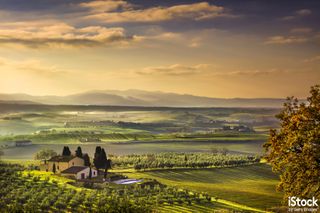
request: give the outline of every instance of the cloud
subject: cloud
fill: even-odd
[[[287,73],[287,71],[283,70],[274,69],[271,69],[267,70],[241,70],[229,72],[225,73],[225,75],[234,76],[249,76],[247,75],[253,76],[257,76],[268,75],[278,73]]]
[[[158,41],[167,42],[174,42],[176,45],[176,42],[181,41],[183,41],[184,38],[182,34],[174,32],[167,32],[163,31],[163,32],[154,33],[150,33],[142,36],[140,36],[140,40],[143,41],[151,41],[151,45],[154,45],[152,46],[159,44]]]
[[[296,12],[292,15],[286,16],[281,18],[281,20],[288,21],[301,17],[307,16],[312,14],[312,11],[308,9],[302,9],[295,11]]]
[[[264,43],[267,44],[276,44],[280,45],[289,44],[297,44],[306,43],[308,42],[313,43],[316,45],[318,45],[320,41],[320,33],[318,32],[313,32],[313,29],[309,28],[295,28],[290,30],[291,36],[290,34],[285,36],[281,35],[274,36],[268,37]]]
[[[0,44],[18,44],[33,48],[49,46],[59,47],[64,46],[74,47],[85,46],[104,46],[116,43],[118,44],[131,41],[138,37],[134,36],[128,36],[123,28],[108,28],[100,26],[88,26],[80,28],[74,27],[62,22],[52,22],[28,22],[8,23],[0,24]]]
[[[162,40],[170,40],[181,39],[182,35],[180,33],[170,32],[165,32],[161,33],[152,37],[151,35],[151,38]]]
[[[269,37],[265,42],[265,44],[291,44],[304,43],[308,41],[309,41],[309,39],[305,37],[289,36],[271,36],[273,37]]]
[[[308,9],[301,9],[297,11],[296,10],[296,14],[300,16],[305,16],[313,14],[312,13],[312,11]]]
[[[233,77],[265,77],[270,76],[289,75],[305,73],[305,70],[295,69],[286,69],[272,68],[270,69],[264,69],[244,70],[227,71],[223,72],[213,72],[209,74],[213,76]]]
[[[167,21],[177,19],[188,19],[197,20],[210,19],[223,16],[227,17],[232,15],[225,13],[225,9],[223,7],[212,5],[206,2],[199,2],[201,3],[185,4],[168,7],[153,7],[145,9],[133,9],[114,12],[94,13],[87,16],[86,15],[86,19],[90,19],[97,20],[107,23],[132,22],[156,22]]]
[[[286,17],[282,17],[281,20],[286,21],[292,20],[295,19],[295,16],[284,16]]]
[[[305,34],[310,33],[314,30],[313,29],[306,27],[303,27],[299,28],[294,28],[290,30],[291,33],[300,34]]]
[[[129,9],[133,7],[134,6],[125,1],[119,0],[96,0],[98,1],[93,1],[81,3],[78,5],[81,7],[90,9],[91,11],[98,12],[107,12],[116,11],[120,9]]]
[[[142,70],[134,72],[141,75],[172,75],[176,76],[183,75],[192,75],[200,73],[205,72],[207,68],[211,66],[212,65],[206,64],[199,64],[191,66],[184,65],[179,64],[175,64],[167,66],[147,67]]]
[[[71,71],[58,68],[55,66],[50,65],[46,64],[39,60],[31,59],[19,61],[5,58],[0,58],[0,66],[4,66],[8,68],[12,68],[21,72],[26,73],[32,74],[37,76],[48,77],[53,77],[65,75],[73,73]]]
[[[308,63],[316,62],[320,61],[320,55],[319,55],[312,57],[304,60],[303,62]]]

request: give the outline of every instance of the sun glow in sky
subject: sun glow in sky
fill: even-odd
[[[64,95],[92,90],[121,90],[134,89],[192,94],[213,97],[284,97],[292,95],[303,97],[307,95],[309,87],[320,82],[320,2],[316,0],[298,1],[286,0],[282,1],[268,0],[257,1],[245,0],[186,1],[98,0],[0,0],[0,93],[26,93],[36,95]]]

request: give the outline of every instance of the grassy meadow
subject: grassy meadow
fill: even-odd
[[[276,175],[271,172],[271,168],[265,164],[258,164],[254,165],[244,166],[229,168],[219,168],[197,169],[182,169],[164,170],[140,172],[133,172],[123,173],[132,178],[147,178],[156,179],[168,185],[200,192],[207,192],[212,196],[259,209],[265,210],[273,206],[279,205],[281,201],[281,193],[276,192],[275,189],[279,179]]]

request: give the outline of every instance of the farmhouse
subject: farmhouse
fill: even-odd
[[[30,140],[22,140],[20,141],[15,141],[15,146],[18,147],[23,146],[27,146],[32,145],[32,141]]]
[[[97,138],[82,138],[78,140],[81,142],[101,142],[101,139]]]
[[[82,166],[73,166],[67,169],[62,171],[61,174],[61,175],[66,177],[78,179],[79,180],[88,178],[90,174],[90,167]],[[97,170],[91,168],[91,177],[96,177],[98,174]]]
[[[55,167],[55,171],[58,173],[62,173],[60,172],[63,171],[71,167],[76,166],[84,166],[84,160],[81,158],[74,156],[55,156],[53,157],[47,161],[46,161],[40,166],[40,170],[50,172],[54,170],[53,168]]]

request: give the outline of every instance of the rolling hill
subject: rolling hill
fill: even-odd
[[[123,91],[113,90],[108,90],[104,91],[93,91],[65,96],[34,96],[26,94],[0,94],[0,101],[7,101],[19,103],[20,102],[34,102],[44,104],[49,104],[58,105],[62,104],[67,105],[106,105],[129,106],[156,106],[179,107],[268,107],[277,108],[282,106],[284,99],[264,98],[234,98],[228,99],[197,96],[186,94],[182,94],[158,92],[153,92],[138,90],[127,90]]]

